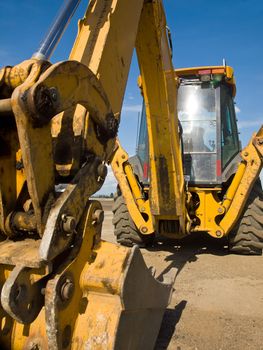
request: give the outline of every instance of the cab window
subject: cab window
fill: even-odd
[[[228,87],[222,85],[221,90],[221,134],[222,156],[222,165],[224,169],[231,160],[239,151],[238,132],[237,134],[236,119],[234,105],[230,90]]]

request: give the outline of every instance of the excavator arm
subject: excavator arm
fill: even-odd
[[[176,99],[177,95],[177,83],[173,66],[167,31],[167,26],[163,9],[161,3],[156,2],[154,6],[147,4],[143,7],[136,42],[136,49],[140,71],[139,85],[142,90],[146,109],[149,150],[150,185],[149,194],[145,197],[137,179],[129,162],[127,154],[118,142],[111,163],[112,168],[121,190],[125,202],[133,222],[141,235],[152,236],[156,228],[155,222],[171,221],[176,224],[177,231],[184,236],[190,221],[185,204],[186,198],[182,156],[180,141]]]
[[[152,32],[145,42],[142,32],[164,23],[164,15],[161,1],[125,0],[110,1],[96,0],[90,2],[84,17],[79,23],[79,31],[68,61],[52,64],[47,60],[55,46],[54,40],[65,30],[62,26],[72,15],[79,1],[70,0],[57,18],[50,34],[30,60],[14,67],[5,67],[0,72],[0,140],[1,144],[0,205],[0,224],[2,239],[0,246],[0,280],[1,290],[0,325],[0,343],[2,349],[153,349],[163,315],[171,293],[171,283],[162,283],[154,279],[144,263],[139,248],[129,249],[101,241],[100,237],[103,212],[99,202],[90,200],[91,195],[100,189],[107,173],[106,165],[113,157],[123,98],[132,55],[136,40],[146,48],[151,38]],[[142,67],[146,66],[146,55],[143,60],[139,57]],[[171,81],[169,75],[163,83]],[[157,28],[163,34],[163,26]],[[145,76],[145,83],[148,78],[149,71]]]

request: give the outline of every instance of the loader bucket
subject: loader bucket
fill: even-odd
[[[158,281],[154,278],[145,264],[141,253],[137,246],[131,249],[114,245],[106,242],[102,242],[97,255],[96,260],[88,269],[85,275],[87,286],[88,310],[86,321],[90,327],[85,335],[82,334],[83,348],[92,349],[153,349],[161,324],[164,312],[170,299],[171,289],[172,284],[164,284]],[[81,337],[77,328],[73,337]]]
[[[84,242],[76,258],[62,271],[49,280],[45,289],[45,304],[36,319],[31,324],[23,324],[8,317],[9,323],[9,329],[2,328],[0,339],[1,349],[21,349],[62,350],[66,349],[101,350],[119,349],[124,350],[153,349],[159,330],[165,310],[169,302],[173,283],[162,283],[155,279],[145,264],[141,253],[138,247],[128,248],[101,241],[92,252],[92,256],[87,260],[87,253]]]

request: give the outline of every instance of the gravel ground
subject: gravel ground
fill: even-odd
[[[193,237],[186,242],[180,242],[174,243],[160,242],[150,250],[142,250],[144,258],[148,266],[154,266],[160,279],[167,273],[173,274],[175,278],[174,290],[170,304],[165,313],[155,349],[188,350],[263,350],[263,257],[229,255],[224,242],[212,240],[202,237]],[[103,238],[110,241],[114,241],[111,209],[112,201],[102,201],[105,212],[105,219],[103,229]]]

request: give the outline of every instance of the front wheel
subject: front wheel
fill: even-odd
[[[124,200],[123,196],[120,194],[116,194],[112,211],[113,211],[113,218],[112,222],[114,226],[114,233],[116,237],[116,241],[122,245],[130,247],[134,245],[138,245],[140,247],[144,247],[152,245],[154,241],[154,234],[148,235],[144,235],[140,233],[133,221],[130,215]]]
[[[248,255],[261,255],[263,246],[263,195],[262,188],[260,180],[257,180],[254,185],[249,196],[242,215],[233,230],[229,236],[229,250],[234,253]]]

